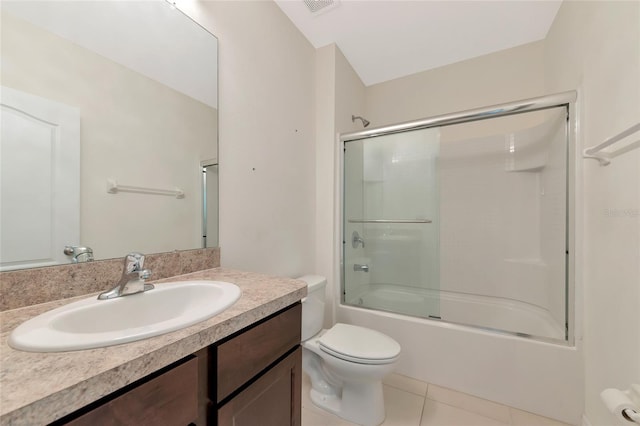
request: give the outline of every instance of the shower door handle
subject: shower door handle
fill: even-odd
[[[369,272],[369,266],[365,264],[354,264],[353,269],[355,271]]]

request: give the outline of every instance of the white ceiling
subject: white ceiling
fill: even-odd
[[[335,42],[367,86],[531,42],[545,38],[559,8],[562,0],[443,1],[365,0],[341,0],[336,7],[313,15],[301,0],[274,0],[316,49]]]
[[[193,21],[164,1],[159,0],[145,1],[37,1],[23,0],[11,1],[1,0],[1,9],[75,43],[202,102],[217,109],[217,39]]]

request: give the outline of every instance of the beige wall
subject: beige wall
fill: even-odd
[[[315,128],[316,132],[315,155],[315,195],[316,209],[315,246],[316,252],[314,273],[327,277],[327,302],[325,306],[325,326],[329,327],[333,323],[334,301],[332,290],[335,286],[334,260],[335,256],[334,241],[334,218],[336,210],[334,200],[334,179],[333,166],[336,153],[335,144],[336,79],[335,64],[335,53],[337,49],[335,45],[329,45],[317,50],[315,64],[316,81],[315,92],[316,99],[315,110]]]
[[[543,42],[535,42],[460,62],[367,87],[366,100],[366,118],[370,120],[373,127],[413,120],[478,107],[543,95]]]
[[[201,199],[201,182],[199,166],[201,160],[216,157],[217,122],[216,110],[108,59],[3,12],[2,17],[2,84],[32,94],[80,109],[81,128],[81,241],[69,241],[91,246],[98,259],[119,257],[133,250],[148,253],[200,247]],[[129,193],[107,194],[107,178],[115,178],[120,184],[158,188],[179,187],[185,191],[185,198]]]
[[[335,304],[339,294],[340,275],[339,266],[339,251],[337,228],[340,221],[340,209],[336,195],[340,193],[339,178],[335,173],[339,168],[339,143],[336,138],[338,134],[357,130],[360,123],[351,121],[351,114],[360,115],[364,112],[365,86],[337,46],[333,44],[317,50],[316,57],[316,219],[316,256],[315,273],[325,276],[328,282],[327,291],[328,299],[325,318],[326,326],[334,322]]]
[[[626,390],[631,383],[640,383],[640,242],[640,150],[636,149],[613,159],[609,166],[602,167],[592,160],[582,160],[584,198],[582,208],[584,257],[583,262],[584,301],[585,401],[587,417],[593,426],[616,424],[600,400],[599,393],[610,386]],[[581,150],[595,145],[638,122],[640,115],[640,2],[596,2],[564,1],[545,41],[545,81],[548,92],[579,88]]]
[[[290,276],[314,272],[315,256],[315,139],[314,126],[315,50],[278,7],[272,1],[217,1],[213,2],[195,2],[185,5],[187,12],[218,37],[220,44],[219,54],[220,188],[220,242],[223,266]]]

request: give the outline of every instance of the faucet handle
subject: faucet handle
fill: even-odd
[[[137,252],[133,252],[126,255],[124,261],[124,270],[128,273],[137,271],[141,271],[143,268],[145,257],[143,254]]]
[[[355,250],[358,246],[358,244],[361,244],[363,249],[365,246],[365,242],[362,237],[361,238],[357,231],[353,231],[352,236],[352,241],[351,239],[352,245],[352,246]]]

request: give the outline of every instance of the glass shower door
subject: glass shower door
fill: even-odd
[[[350,305],[423,317],[439,318],[439,205],[437,160],[439,153],[439,129],[421,129],[346,142],[344,155],[343,282],[343,303]]]

